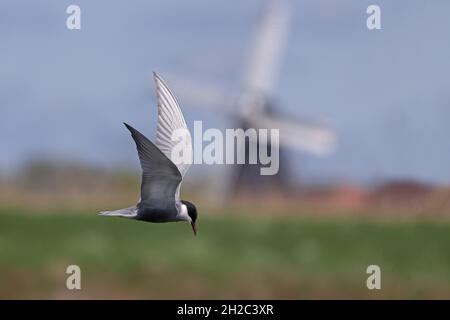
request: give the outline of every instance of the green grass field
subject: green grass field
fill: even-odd
[[[117,218],[108,218],[81,212],[28,213],[3,209],[0,213],[0,298],[189,298],[193,299],[212,298],[285,298],[293,299],[318,298],[450,298],[450,223],[408,222],[385,223],[352,218],[331,220],[304,218],[263,218],[256,222],[249,216],[242,218],[234,216],[202,216],[198,222],[199,234],[194,238],[189,225],[184,223],[161,224],[157,225]],[[65,288],[66,267],[71,264],[80,265],[82,272],[82,291],[70,291]],[[382,291],[371,291],[366,288],[366,267],[372,264],[380,265],[382,272]]]

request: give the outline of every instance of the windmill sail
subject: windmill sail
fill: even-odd
[[[273,1],[264,11],[254,37],[247,63],[247,68],[244,74],[243,83],[244,90],[248,90],[252,93],[257,94],[271,95],[278,77],[282,57],[288,32],[288,27],[290,18],[288,8],[283,1]]]

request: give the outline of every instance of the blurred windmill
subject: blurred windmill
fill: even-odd
[[[221,195],[222,199],[232,194],[242,186],[253,188],[258,186],[266,188],[268,183],[273,186],[282,187],[288,175],[285,156],[285,149],[289,149],[319,156],[326,156],[333,151],[335,143],[335,135],[332,130],[323,124],[282,116],[279,110],[279,105],[273,102],[274,87],[277,80],[288,31],[290,13],[287,4],[282,1],[271,1],[265,9],[260,19],[252,42],[246,70],[244,70],[240,92],[236,95],[227,93],[223,90],[214,86],[178,76],[171,77],[174,81],[177,93],[183,100],[188,101],[193,105],[203,107],[216,112],[228,113],[234,122],[233,128],[253,128],[280,129],[280,146],[276,146],[280,152],[280,172],[275,176],[259,176],[259,166],[251,165],[227,165],[221,166],[222,175],[213,181],[209,189],[213,195]],[[246,141],[245,145],[236,146],[248,150],[248,144],[253,142]]]

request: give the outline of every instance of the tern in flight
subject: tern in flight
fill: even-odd
[[[99,215],[110,216],[115,216],[156,223],[168,222],[185,221],[191,224],[194,234],[196,234],[197,211],[195,205],[188,201],[180,200],[180,189],[182,180],[192,162],[192,139],[177,100],[160,76],[154,73],[154,78],[156,85],[158,112],[157,132],[156,143],[154,144],[142,134],[128,124],[124,123],[130,132],[136,144],[142,170],[141,187],[141,197],[137,204],[128,208],[110,211],[102,211]],[[173,136],[180,136],[184,145],[183,152],[186,152],[188,161],[174,161],[172,157],[173,149],[179,142]]]

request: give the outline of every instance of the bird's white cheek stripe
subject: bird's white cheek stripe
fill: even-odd
[[[209,165],[224,164],[257,164],[261,165],[260,172],[261,175],[274,175],[278,173],[279,169],[279,129],[258,129],[250,128],[244,131],[242,128],[234,129],[226,129],[225,134],[220,130],[216,128],[209,128],[203,131],[202,121],[194,121],[194,138],[192,147],[190,133],[186,128],[175,129],[172,135],[172,141],[176,143],[171,152],[171,159],[176,165],[205,164]],[[248,148],[245,147],[248,140]]]
[[[190,216],[188,215],[188,211],[186,205],[182,204],[180,209],[179,216],[182,220],[184,220],[190,222],[191,220]]]

